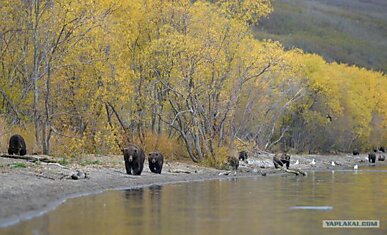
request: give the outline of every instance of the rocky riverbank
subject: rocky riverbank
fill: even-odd
[[[44,211],[55,207],[67,198],[114,189],[137,187],[145,187],[150,185],[176,183],[239,177],[261,177],[279,174],[288,174],[274,168],[272,161],[272,154],[257,154],[249,157],[247,162],[241,162],[237,172],[222,171],[197,165],[190,162],[166,162],[161,175],[151,173],[146,162],[142,176],[129,176],[125,172],[122,156],[99,156],[93,155],[85,156],[80,160],[67,164],[36,162],[30,162],[18,159],[0,158],[0,227],[13,223],[35,214],[36,211]],[[359,165],[359,171],[363,165],[368,165],[365,154],[356,156],[343,154],[341,155],[292,155],[290,169],[298,169],[303,171],[316,170],[328,170],[353,169],[353,165]],[[70,176],[74,174],[79,176],[77,180]],[[387,164],[379,161],[375,164]],[[311,164],[314,158],[316,164]]]

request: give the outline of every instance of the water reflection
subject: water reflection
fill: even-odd
[[[0,234],[110,234],[186,234],[219,234],[223,235],[232,234],[330,234],[387,234],[387,204],[386,195],[387,191],[386,168],[370,168],[357,171],[310,172],[307,177],[259,177],[255,178],[211,181],[207,182],[161,186],[155,185],[148,188],[108,192],[98,195],[79,198],[70,200],[55,210],[41,217],[24,222],[12,227],[0,230]],[[322,229],[322,220],[328,219],[375,219],[381,221],[381,229]],[[323,205],[331,210],[288,210],[292,207],[321,208]]]

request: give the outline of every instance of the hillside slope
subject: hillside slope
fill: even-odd
[[[303,49],[308,52],[312,52],[317,53],[323,56],[329,61],[333,60],[344,63],[353,64],[387,72],[387,0],[334,0],[273,0],[274,11],[268,18],[263,20],[255,29],[256,37],[260,39],[272,39],[281,41],[287,48],[298,47]]]

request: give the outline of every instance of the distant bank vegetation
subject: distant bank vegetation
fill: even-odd
[[[254,33],[257,39],[269,38],[280,41],[286,48],[290,48],[294,47],[301,48],[307,52],[312,52],[321,55],[329,61],[334,61],[362,66],[371,69],[375,69],[387,73],[387,39],[387,5],[385,0],[375,0],[371,1],[357,0],[273,0],[274,11],[270,16],[262,20],[258,27],[255,27]]]
[[[244,144],[263,150],[283,149],[304,152],[350,151],[354,148],[364,150],[387,143],[387,77],[381,73],[343,64],[328,63],[318,55],[306,54],[297,49],[285,50],[279,42],[255,40],[250,27],[262,17],[269,14],[272,9],[269,1],[187,1],[137,0],[125,1],[103,0],[99,1],[21,0],[15,1],[2,1],[0,12],[0,36],[0,148],[4,153],[10,134],[21,133],[26,139],[28,151],[57,155],[74,155],[86,153],[109,154],[120,154],[122,147],[131,141],[144,146],[146,151],[161,150],[167,158],[185,156],[196,162],[217,162],[225,158],[228,152]]]

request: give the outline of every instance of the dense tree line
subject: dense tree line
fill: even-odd
[[[48,154],[105,153],[118,153],[127,142],[136,142],[148,147],[151,140],[155,142],[153,148],[164,148],[157,143],[163,138],[175,143],[195,162],[223,157],[223,153],[244,143],[263,150],[279,148],[300,151],[347,151],[354,148],[364,149],[387,143],[387,77],[381,73],[342,64],[328,63],[317,55],[305,54],[297,49],[285,51],[278,42],[254,40],[250,27],[272,11],[270,1],[182,1],[143,0],[119,1],[110,0],[92,1],[26,0],[10,1],[2,0],[0,6],[0,96],[1,134],[4,138],[17,130],[28,136],[34,150]]]

